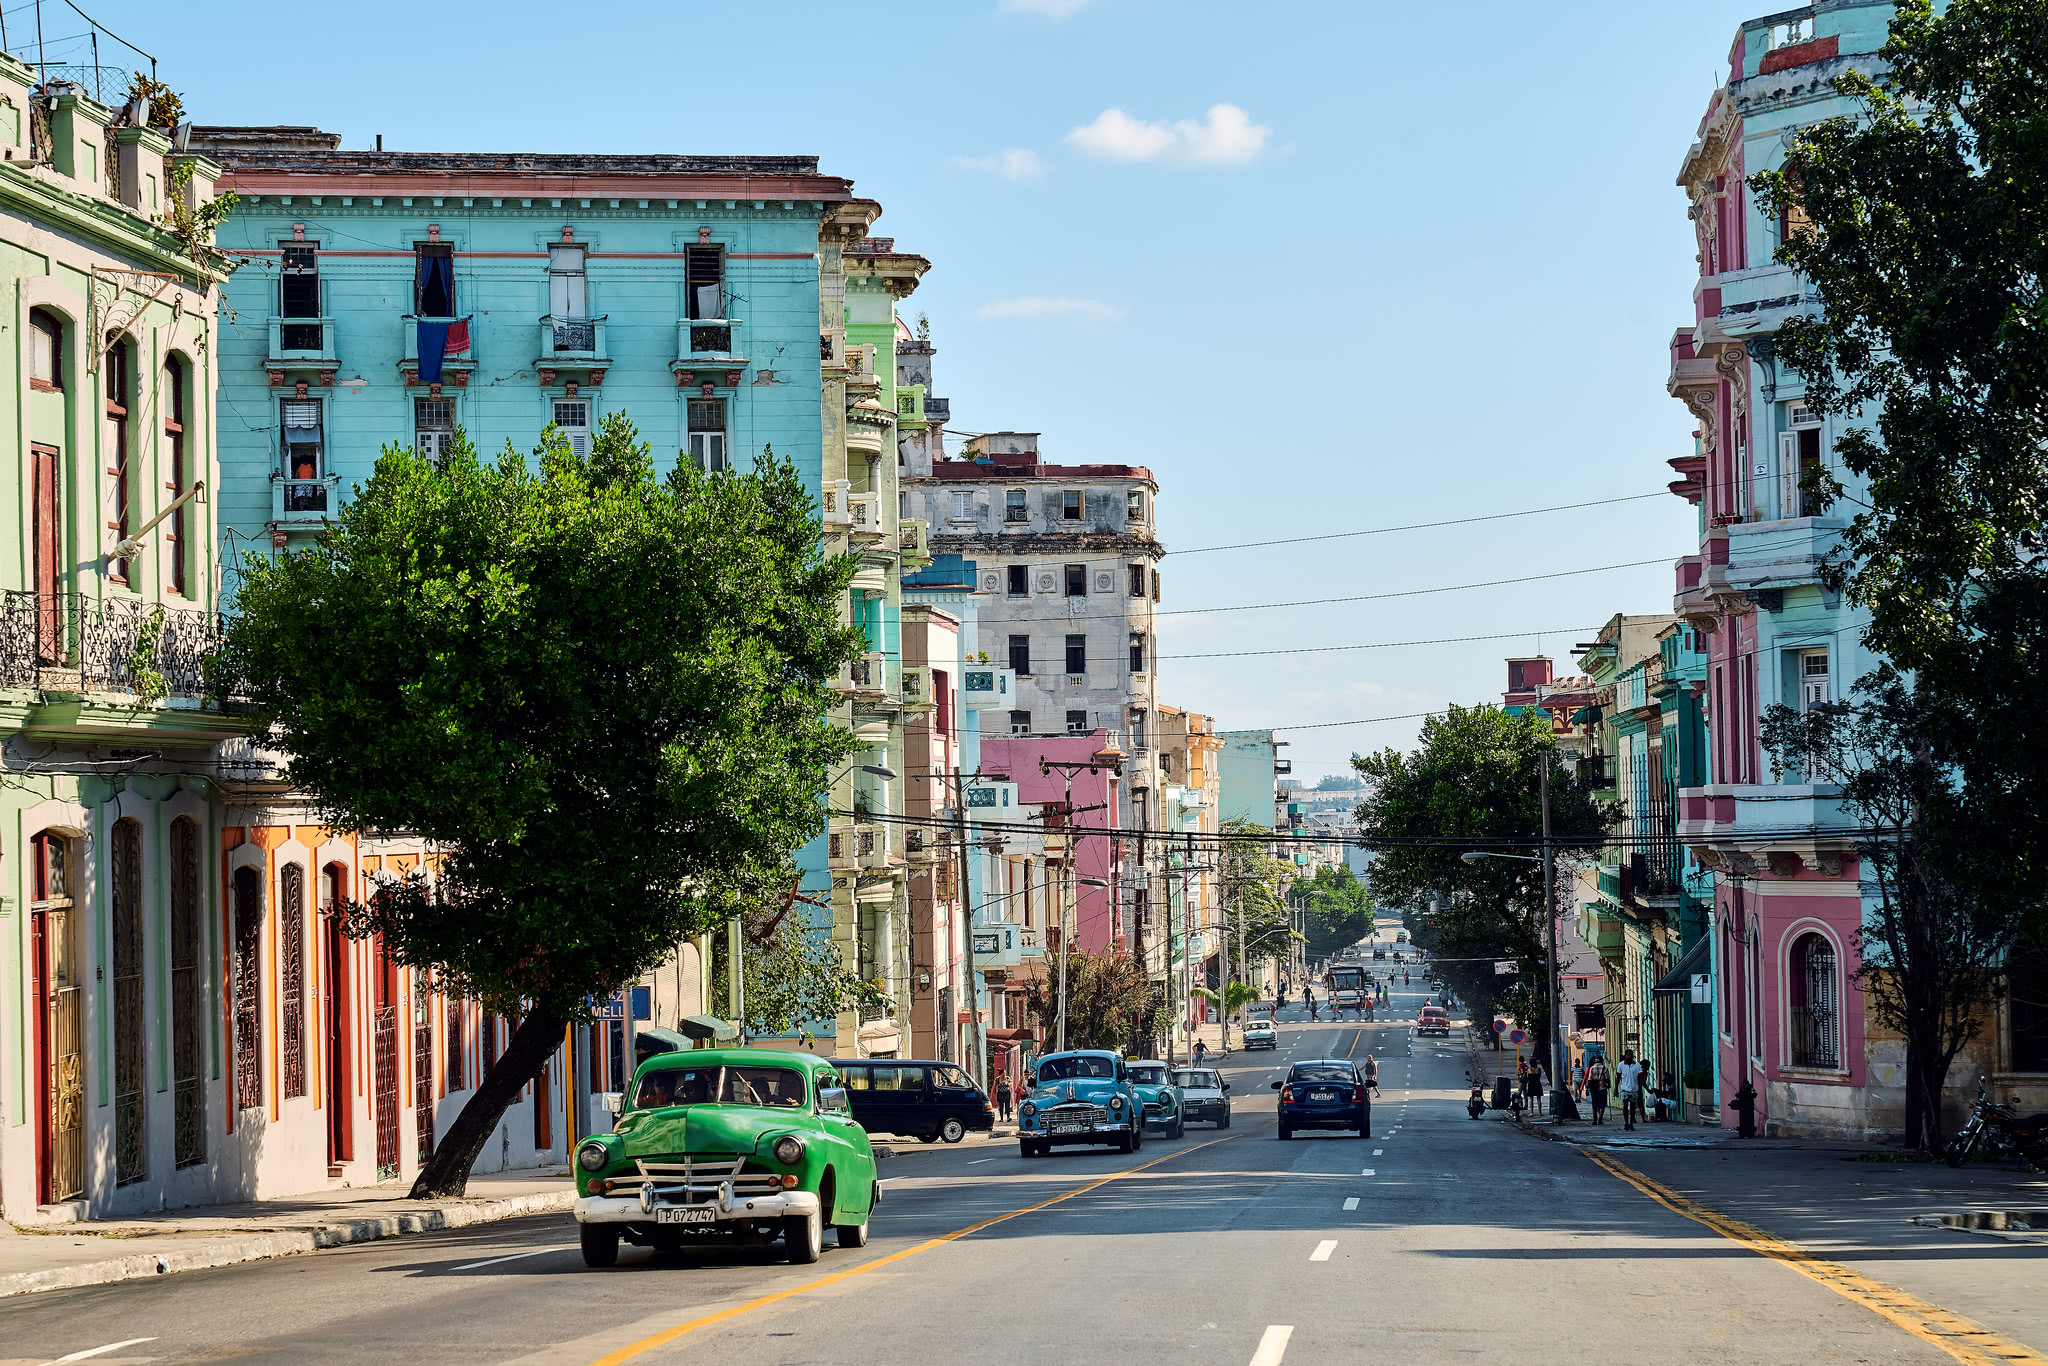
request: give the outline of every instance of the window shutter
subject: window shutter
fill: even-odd
[[[1796,432],[1785,432],[1779,436],[1779,455],[1781,494],[1780,517],[1787,518],[1797,516],[1799,507],[1798,481],[1799,477],[1798,438]]]

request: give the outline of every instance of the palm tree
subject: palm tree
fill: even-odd
[[[1262,999],[1260,993],[1249,983],[1232,979],[1221,994],[1213,989],[1205,987],[1196,988],[1196,994],[1214,1004],[1219,1004],[1222,1008],[1223,1048],[1228,1051],[1228,1033],[1230,1017],[1240,1011],[1246,1006]]]

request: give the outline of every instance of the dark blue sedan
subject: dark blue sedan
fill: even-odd
[[[1303,1060],[1292,1065],[1285,1081],[1271,1084],[1279,1092],[1278,1133],[1280,1140],[1291,1140],[1296,1129],[1323,1128],[1354,1129],[1360,1138],[1370,1138],[1370,1100],[1366,1083],[1352,1062],[1341,1059]]]

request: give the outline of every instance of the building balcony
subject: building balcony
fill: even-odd
[[[1773,263],[1743,270],[1723,272],[1717,279],[1719,298],[1714,317],[1721,332],[1738,339],[1769,334],[1789,318],[1817,307],[1817,298],[1803,293],[1801,277],[1789,268]]]
[[[931,671],[928,667],[906,665],[901,668],[900,696],[906,713],[925,714],[936,710],[936,699],[933,693],[934,679]]]
[[[906,565],[915,562],[920,565],[928,565],[932,559],[929,547],[929,523],[923,519],[912,518],[899,521],[898,533],[899,551]]]
[[[1697,846],[1735,846],[1754,851],[1780,849],[1795,853],[1824,846],[1842,848],[1854,843],[1857,821],[1843,806],[1839,784],[1786,782],[1767,784],[1720,784],[1681,789],[1677,837],[1684,843]]]
[[[1022,940],[1023,935],[1031,932],[1018,925],[1007,923],[992,923],[975,927],[972,940],[975,967],[985,972],[1020,967],[1024,958]]]
[[[850,529],[852,522],[850,506],[851,492],[850,480],[840,479],[825,481],[820,493],[820,512],[821,524],[829,530],[841,530]]]
[[[226,619],[219,613],[165,606],[127,597],[96,598],[81,594],[0,593],[0,686],[89,693],[155,694],[159,699],[199,700],[209,696],[213,664],[226,638]]]
[[[867,653],[843,666],[842,673],[846,681],[846,690],[857,699],[872,699],[892,696],[894,691],[890,686],[889,672],[890,662],[886,653],[875,651]]]
[[[856,823],[849,831],[857,867],[864,871],[886,871],[901,864],[901,860],[892,845],[893,827],[878,823],[862,824]]]
[[[473,332],[468,326],[455,330],[455,323],[469,324],[470,318],[401,316],[402,354],[398,366],[405,383],[410,386],[420,384],[419,333],[421,324],[444,324],[450,326],[449,343],[444,348],[441,382],[456,388],[467,387],[476,366]]]
[[[1822,564],[1838,545],[1848,523],[1841,518],[1815,517],[1731,524],[1728,528],[1728,560],[1725,573],[1728,587],[1741,593],[1818,584]]]
[[[271,513],[270,526],[273,531],[299,529],[318,530],[331,522],[339,507],[339,477],[331,475],[313,479],[297,478],[288,479],[279,472],[271,475]]]
[[[610,365],[605,317],[577,318],[542,315],[538,324],[537,368],[580,372],[589,383],[601,383],[604,371]]]
[[[1016,693],[1016,676],[1013,670],[972,663],[961,666],[961,687],[963,705],[973,707],[1007,706]]]
[[[1602,958],[1616,957],[1622,952],[1624,935],[1622,923],[1619,919],[1601,913],[1594,907],[1582,905],[1579,918],[1579,932],[1582,939]]]
[[[846,504],[850,518],[849,533],[856,538],[872,537],[878,540],[886,536],[882,498],[879,494],[869,493],[848,494]]]
[[[268,319],[268,338],[264,367],[273,373],[274,383],[282,384],[291,372],[322,371],[321,384],[331,384],[333,373],[340,363],[335,348],[335,324],[332,318],[288,318],[273,316]]]
[[[680,319],[677,325],[676,359],[670,364],[680,387],[711,381],[729,387],[737,385],[748,362],[741,349],[741,323],[730,319]]]

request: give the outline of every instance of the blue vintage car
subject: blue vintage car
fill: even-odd
[[[1183,1137],[1185,1121],[1184,1105],[1180,1087],[1172,1070],[1162,1061],[1151,1059],[1133,1059],[1128,1062],[1128,1069],[1147,1125],[1164,1130],[1166,1138],[1177,1139]]]
[[[1131,1081],[1129,1067],[1119,1055],[1103,1050],[1078,1050],[1047,1055],[1039,1060],[1031,1089],[1018,1109],[1020,1155],[1026,1158],[1040,1157],[1057,1144],[1109,1144],[1126,1153],[1141,1148],[1145,1129],[1143,1104]]]

